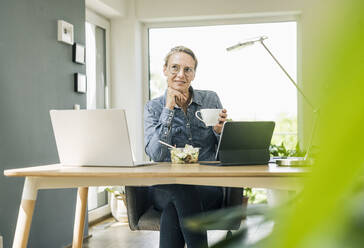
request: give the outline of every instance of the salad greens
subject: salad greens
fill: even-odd
[[[184,148],[175,148],[171,149],[171,159],[172,163],[195,163],[198,161],[199,149],[201,148],[196,148],[191,145],[186,144]]]

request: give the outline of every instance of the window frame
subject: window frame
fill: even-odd
[[[143,72],[143,105],[145,105],[150,99],[149,57],[149,29],[154,28],[169,28],[186,27],[207,26],[222,25],[245,24],[273,23],[282,22],[288,22],[293,21],[297,23],[297,60],[296,64],[297,78],[297,83],[300,88],[302,88],[302,31],[301,12],[297,11],[292,12],[278,13],[269,14],[265,13],[258,14],[242,15],[217,16],[195,19],[185,18],[160,20],[160,19],[142,21],[142,51],[143,61],[147,61],[142,68]],[[301,144],[303,144],[303,116],[304,114],[303,109],[304,101],[298,91],[296,91],[297,97],[297,141]]]

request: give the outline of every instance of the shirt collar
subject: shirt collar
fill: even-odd
[[[199,105],[202,105],[202,97],[199,91],[194,90],[191,85],[190,88],[190,92],[192,92],[191,104],[193,102]]]

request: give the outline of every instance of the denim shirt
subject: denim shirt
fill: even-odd
[[[176,107],[172,110],[166,107],[166,90],[164,95],[149,101],[145,106],[144,111],[144,128],[145,150],[147,154],[152,160],[157,162],[166,161],[170,161],[170,152],[168,148],[157,141],[160,140],[177,147],[183,147],[187,144],[201,148],[199,154],[199,161],[210,161],[215,160],[216,149],[220,135],[215,132],[212,127],[206,127],[204,123],[199,120],[195,117],[195,112],[201,109],[207,108],[220,109],[222,105],[216,93],[212,91],[202,90],[195,90],[190,86],[190,91],[192,94],[192,100],[187,109],[187,114],[180,108]]]

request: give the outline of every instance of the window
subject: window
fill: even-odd
[[[228,117],[235,121],[242,120],[272,120],[276,122],[272,143],[279,145],[282,141],[289,149],[294,149],[297,142],[297,93],[295,88],[261,45],[259,44],[227,53],[226,48],[246,39],[264,35],[269,36],[265,43],[293,78],[297,78],[297,22],[284,22],[249,24],[205,26],[166,28],[149,28],[149,69],[150,99],[154,98],[163,94],[166,88],[166,81],[162,71],[165,56],[173,46],[183,45],[192,49],[195,53],[199,62],[195,79],[191,85],[196,89],[203,89],[216,91],[223,105],[228,111]]]
[[[86,37],[86,64],[87,86],[87,109],[103,109],[109,107],[108,98],[108,45],[110,25],[108,20],[105,19],[91,11],[86,10],[86,19],[87,21],[85,25]],[[94,221],[110,213],[110,209],[108,199],[108,194],[105,190],[105,187],[89,187],[88,202],[89,218],[89,222]]]
[[[106,86],[106,33],[105,29],[91,23],[86,22],[86,55],[87,91],[87,109],[100,109],[105,108],[106,104],[105,100]]]

